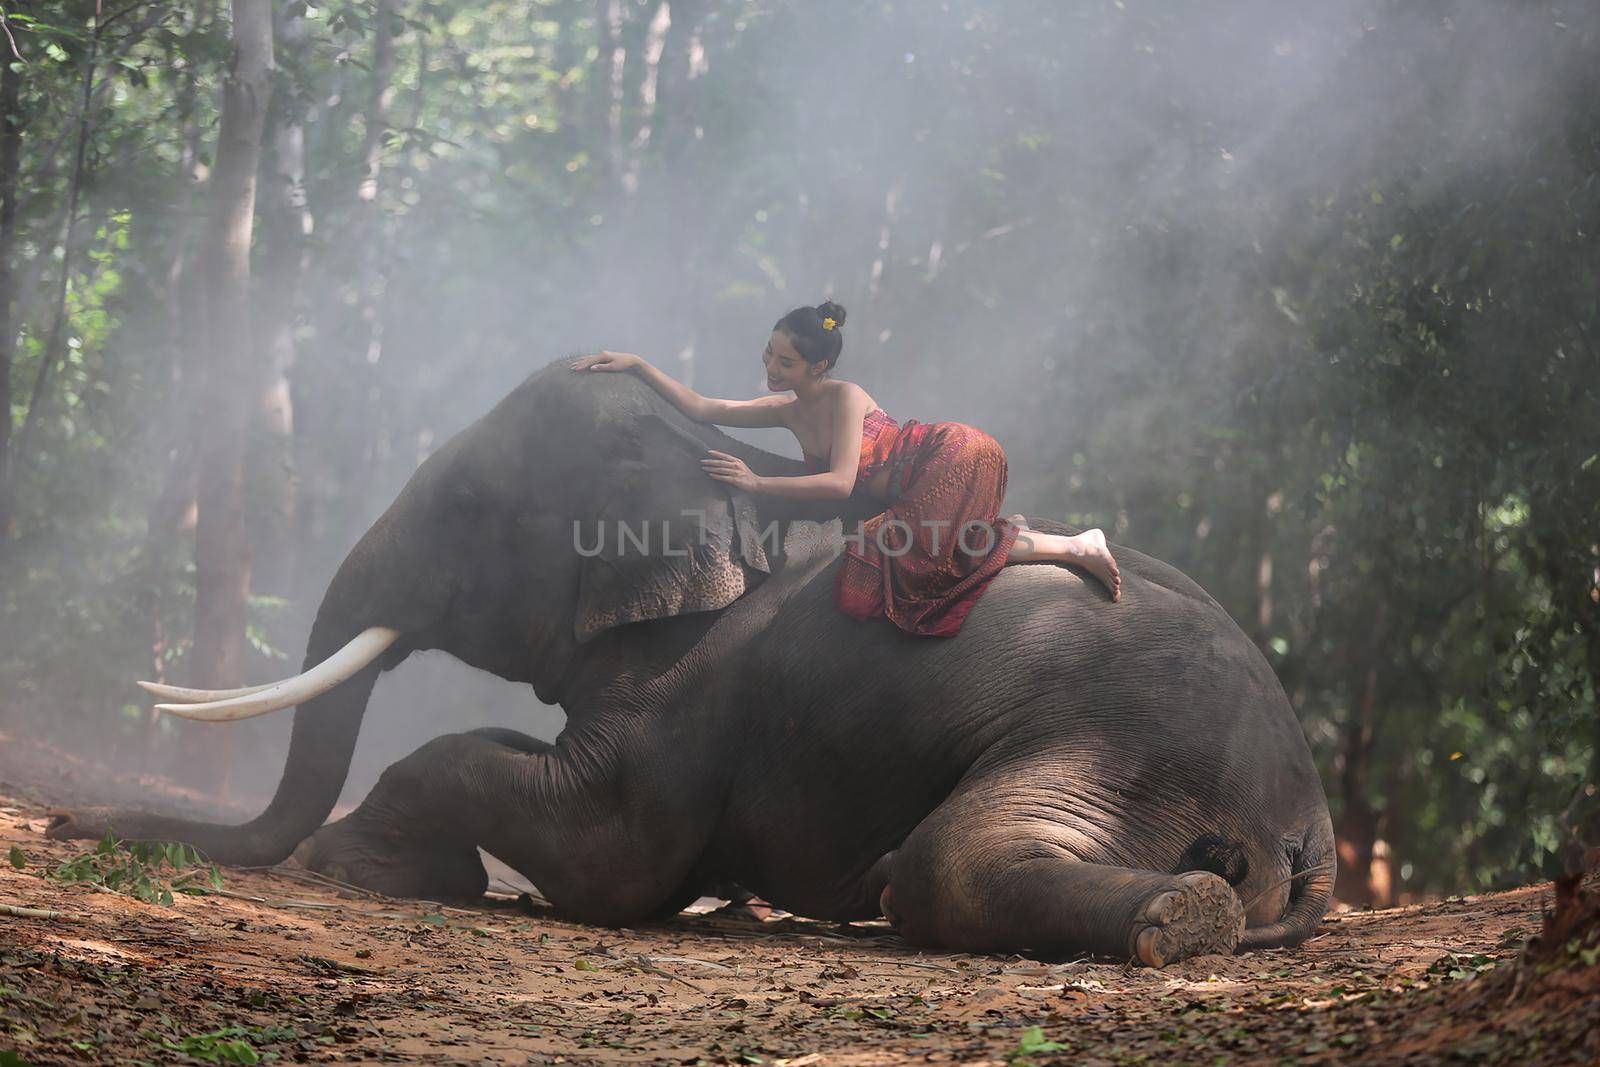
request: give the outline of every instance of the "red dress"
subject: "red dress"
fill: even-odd
[[[988,584],[1004,565],[1019,529],[999,514],[1007,479],[1007,462],[1002,448],[991,436],[971,426],[950,422],[927,424],[912,420],[901,426],[879,408],[865,415],[857,486],[886,466],[889,470],[888,507],[846,538],[846,551],[836,578],[834,599],[842,611],[856,618],[886,617],[906,633],[953,637]],[[807,464],[825,471],[827,462],[806,454]]]

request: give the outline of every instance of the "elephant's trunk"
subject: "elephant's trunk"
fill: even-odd
[[[53,813],[48,835],[55,838],[98,838],[108,831],[123,839],[177,841],[193,845],[215,862],[232,865],[270,865],[285,859],[300,841],[317,829],[332,809],[344,784],[367,701],[382,666],[375,661],[334,689],[297,707],[287,763],[274,798],[263,814],[243,825],[214,824],[132,811],[92,809]],[[308,648],[307,664],[314,664],[339,647],[338,639],[326,635],[334,628],[320,617]],[[226,729],[226,724],[207,728]]]
[[[328,691],[296,707],[287,761],[273,800],[258,817],[238,827],[196,825],[191,833],[174,837],[200,846],[217,862],[240,865],[265,865],[283,861],[304,838],[320,827],[336,803],[345,782],[368,701],[380,671],[406,655],[408,643],[402,636],[398,645]],[[415,568],[397,502],[363,537],[341,565],[322,600],[308,640],[303,671],[323,663],[370,627],[386,626],[412,633],[440,606],[425,594],[426,583],[395,581],[394,573]],[[414,597],[403,605],[388,599],[400,595]]]
[[[1294,861],[1290,874],[1303,884],[1291,894],[1289,906],[1279,921],[1263,926],[1246,929],[1237,948],[1241,951],[1293,946],[1303,942],[1312,934],[1331,901],[1336,872],[1336,858],[1331,821],[1325,812],[1308,832],[1304,845]]]
[[[258,817],[239,827],[207,827],[220,832],[213,848],[204,849],[217,862],[240,865],[269,865],[285,859],[302,840],[315,831],[331,812],[345,783],[365,710],[381,668],[381,661],[374,661],[334,689],[296,707],[286,764],[273,800]],[[307,647],[306,668],[315,665],[340,648],[361,627],[328,620],[325,613],[319,615]]]
[[[261,815],[242,825],[214,824],[122,810],[91,809],[56,814],[47,833],[56,838],[100,837],[109,830],[124,839],[181,841],[197,847],[215,862],[233,865],[269,865],[287,858],[299,842],[316,830],[330,813],[344,785],[367,702],[381,670],[403,658],[410,646],[403,636],[398,644],[335,687],[300,704],[296,709],[286,766],[273,800]],[[405,569],[408,559],[395,563],[399,544],[393,507],[372,528],[342,564],[320,606],[307,646],[305,670],[318,666],[372,626],[389,626],[408,634],[435,620],[440,606],[433,583],[384,580],[388,571]],[[226,723],[203,728],[228,729]]]

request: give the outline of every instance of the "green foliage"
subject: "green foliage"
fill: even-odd
[[[164,1050],[180,1053],[208,1063],[250,1065],[277,1058],[275,1054],[263,1054],[257,1051],[255,1045],[294,1040],[297,1035],[293,1029],[281,1027],[246,1027],[236,1025],[201,1034],[187,1035],[175,1040],[167,1037],[161,1038],[160,1045]]]
[[[88,883],[150,903],[172,906],[175,894],[201,895],[224,887],[220,870],[191,846],[170,842],[122,842],[108,832],[93,852],[83,854],[55,866],[49,873],[50,878],[65,883]]]
[[[1480,954],[1472,955],[1453,953],[1447,953],[1431,963],[1425,973],[1430,976],[1454,980],[1470,978],[1494,969],[1499,964],[1495,958]]]
[[[1046,1039],[1043,1027],[1033,1026],[1024,1030],[1017,1045],[1008,1055],[1008,1062],[1016,1067],[1030,1067],[1033,1063],[1032,1056],[1050,1053],[1067,1051],[1070,1046]]]
[[[301,124],[307,221],[258,202],[258,271],[286,247],[307,272],[276,312],[258,276],[260,330],[284,325],[292,343],[293,441],[250,440],[250,528],[287,542],[293,578],[258,581],[245,634],[255,675],[279,674],[336,563],[422,459],[536,365],[580,346],[616,345],[683,362],[705,392],[747,396],[752,362],[740,342],[825,286],[853,310],[844,370],[898,411],[984,424],[1009,450],[1012,507],[1090,524],[1193,575],[1255,639],[1300,712],[1340,821],[1382,839],[1400,892],[1487,888],[1555,871],[1579,824],[1595,825],[1600,768],[1600,282],[1593,238],[1600,196],[1600,78],[1592,61],[1600,11],[1421,2],[1352,28],[1332,6],[1301,5],[1289,24],[1172,4],[830,5],[827,55],[813,53],[817,14],[794,0],[673,4],[665,38],[651,41],[656,2],[622,3],[614,37],[603,6],[581,0],[437,0],[399,7],[386,115],[374,116],[378,4],[313,4],[279,42],[272,122]],[[197,246],[229,52],[228,23],[211,3],[131,6],[98,42],[86,169],[67,278],[65,210],[95,3],[7,3],[28,68],[23,87],[10,427],[21,428],[39,371],[49,370],[9,529],[0,532],[0,685],[6,729],[31,725],[161,756],[172,738],[135,700],[128,679],[186,672],[195,584],[188,516],[196,393]],[[68,316],[56,352],[45,352],[64,280]],[[375,189],[362,193],[370,139],[379,159]]]

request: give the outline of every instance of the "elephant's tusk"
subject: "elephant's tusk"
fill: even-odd
[[[193,704],[224,700],[264,691],[279,683],[273,683],[227,690],[212,690],[185,688],[140,680],[135,683],[155,696],[178,703]]]
[[[206,721],[234,721],[265,714],[297,705],[328,691],[362,670],[398,639],[399,631],[386,627],[371,627],[364,631],[332,656],[299,675],[259,690],[230,698],[199,703],[173,703],[156,705],[157,710],[188,718]]]

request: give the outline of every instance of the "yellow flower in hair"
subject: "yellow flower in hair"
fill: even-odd
[[[831,317],[827,317],[822,320],[822,329],[826,331],[832,331],[837,325],[837,321]]]

